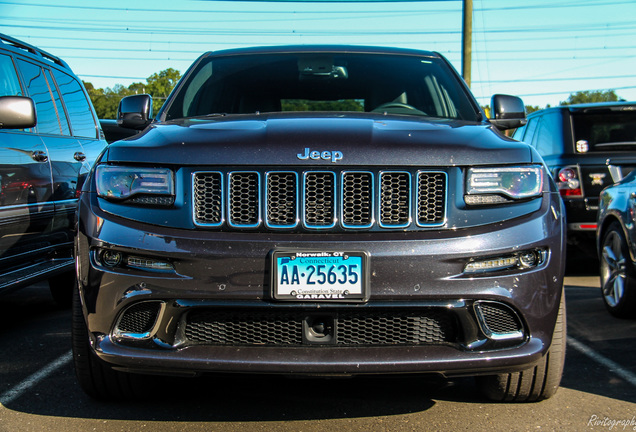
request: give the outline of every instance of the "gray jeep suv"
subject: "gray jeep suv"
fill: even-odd
[[[228,50],[202,55],[183,77],[154,120],[150,120],[150,97],[137,94],[121,101],[118,118],[121,125],[144,130],[127,140],[112,143],[99,159],[81,193],[76,243],[79,285],[74,301],[73,343],[76,372],[84,390],[95,397],[122,398],[134,391],[140,373],[187,375],[226,372],[346,376],[365,374],[406,374],[479,375],[479,386],[495,400],[530,401],[551,397],[560,383],[565,347],[563,276],[564,221],[561,197],[539,155],[530,146],[504,137],[497,128],[517,128],[525,122],[524,104],[518,98],[502,95],[493,96],[495,119],[488,120],[457,73],[443,57],[433,52],[367,47],[303,46]]]
[[[57,302],[70,304],[75,278],[73,248],[76,208],[82,184],[93,163],[107,145],[97,121],[92,105],[82,84],[64,61],[35,47],[0,33],[0,294],[48,278],[52,293]]]

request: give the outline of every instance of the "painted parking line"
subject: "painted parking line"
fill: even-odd
[[[0,405],[5,406],[13,401],[30,389],[38,384],[57,370],[71,362],[72,358],[72,351],[69,351],[47,365],[42,369],[30,376],[14,387],[0,395]]]
[[[5,406],[13,401],[30,389],[34,387],[57,370],[66,365],[72,361],[72,351],[69,351],[42,369],[27,378],[17,385],[0,396],[0,405]],[[609,370],[623,379],[627,382],[636,387],[636,375],[610,359],[598,353],[586,345],[573,338],[568,335],[567,340],[567,345],[578,351],[598,363],[608,368]]]
[[[612,372],[620,377],[632,385],[636,387],[636,375],[610,359],[598,353],[591,348],[575,339],[569,336],[567,338],[567,344],[581,353],[600,364],[608,368]]]

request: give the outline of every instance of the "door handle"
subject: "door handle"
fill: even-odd
[[[80,152],[75,152],[74,155],[74,159],[77,161],[82,162],[86,160],[86,156],[84,153]]]
[[[48,155],[43,151],[32,151],[31,154],[32,159],[37,162],[47,162],[48,160]]]

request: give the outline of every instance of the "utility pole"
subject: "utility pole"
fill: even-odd
[[[472,50],[472,25],[473,5],[472,0],[463,0],[463,18],[462,41],[462,75],[469,88],[471,85],[471,72]]]

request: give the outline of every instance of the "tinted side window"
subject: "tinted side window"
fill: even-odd
[[[527,125],[516,129],[513,134],[512,137],[514,139],[519,141],[523,141],[523,137],[524,137],[527,126]]]
[[[542,121],[533,144],[541,156],[561,153],[561,144],[562,133],[561,118],[558,113],[551,113],[543,116]]]
[[[36,106],[37,120],[36,130],[40,133],[61,135],[61,123],[58,117],[57,108],[56,104],[54,103],[52,91],[41,67],[22,60],[18,60],[19,67],[21,71],[28,90],[28,94],[33,100]]]
[[[46,78],[53,97],[55,103],[56,111],[60,120],[60,126],[62,130],[62,135],[70,135],[70,131],[68,123],[68,119],[66,117],[60,96],[52,78],[49,70],[44,69]]]
[[[0,54],[0,96],[22,96],[23,94],[20,86],[18,77],[13,64],[11,57]]]
[[[63,72],[53,69],[53,74],[62,94],[70,119],[73,136],[97,138],[97,127],[89,103],[81,86],[77,80],[71,76]]]
[[[525,142],[525,143],[533,145],[533,139],[537,126],[540,121],[541,117],[536,117],[529,119],[527,124],[524,128],[525,134],[521,137],[520,135],[518,138],[515,132],[515,138]]]

